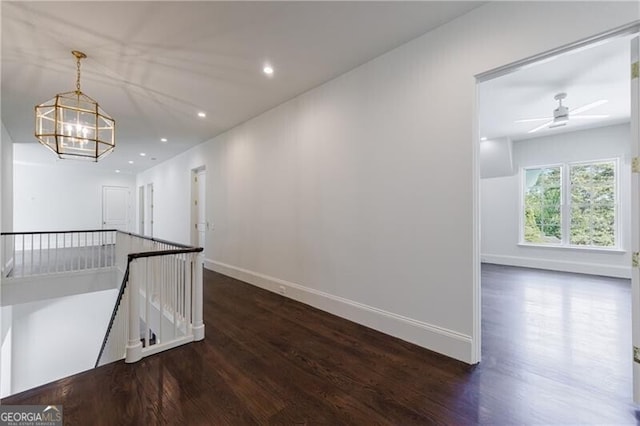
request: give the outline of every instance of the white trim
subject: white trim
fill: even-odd
[[[631,158],[637,157],[640,153],[640,78],[633,78],[630,82],[630,113],[631,121],[630,125],[631,143]],[[631,172],[631,224],[630,228],[631,238],[631,252],[640,252],[640,199],[638,195],[640,188],[640,174]],[[632,268],[631,300],[632,346],[634,352],[640,345],[640,268]],[[633,402],[637,404],[640,403],[640,363],[633,361],[632,376]],[[637,34],[630,42],[630,64],[640,60],[640,38]]]
[[[194,336],[191,334],[186,336],[178,338],[166,343],[161,343],[148,346],[141,349],[141,357],[143,358],[149,356],[181,346],[190,343],[194,341]]]
[[[194,201],[198,199],[200,193],[197,193],[199,186],[202,183],[197,181],[198,176],[202,173],[207,173],[206,163],[190,169],[190,180],[189,184],[190,198],[189,204],[190,220],[190,244],[193,246],[199,246],[199,235],[198,222],[199,208],[196,206]],[[204,218],[205,222],[207,213],[206,208],[206,198],[205,201]],[[202,243],[203,249],[206,244],[206,230],[205,232],[205,239]],[[206,177],[205,178],[205,187],[204,191],[206,191]],[[205,199],[206,197],[206,192],[205,193]]]
[[[619,248],[615,247],[611,248],[603,247],[585,246],[569,245],[547,244],[525,243],[518,243],[517,246],[522,247],[526,247],[540,249],[538,248],[547,249],[572,250],[580,252],[599,253],[624,254],[626,250]]]
[[[473,110],[472,131],[474,136],[471,140],[472,146],[472,237],[472,318],[471,364],[475,364],[480,362],[482,357],[482,325],[481,321],[482,315],[481,288],[481,260],[480,256],[481,248],[480,213],[481,196],[480,191],[480,140],[481,136],[479,133],[479,99],[478,82],[476,82],[473,104]]]
[[[603,264],[581,262],[549,259],[545,259],[517,256],[512,256],[488,254],[481,254],[481,261],[485,263],[532,268],[553,270],[557,271],[588,274],[620,278],[631,278],[631,266],[619,266]]]
[[[263,274],[209,259],[205,259],[205,268],[230,276],[266,290],[280,294],[281,287],[285,287],[285,296],[327,312],[404,340],[467,363],[472,363],[472,337],[467,335],[432,324],[427,323],[354,301]]]
[[[640,31],[640,19],[629,23],[595,35],[579,41],[566,44],[551,50],[486,71],[475,75],[477,84],[503,76],[520,70],[531,65],[571,51],[603,41],[631,34]]]

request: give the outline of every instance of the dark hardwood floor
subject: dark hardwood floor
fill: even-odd
[[[478,366],[470,366],[213,272],[205,272],[205,304],[206,340],[147,358],[133,365],[118,362],[3,399],[2,404],[63,404],[66,425],[178,424],[182,425],[309,424],[396,424],[634,424],[640,416],[631,401],[630,298],[629,280],[625,280],[488,265],[483,265],[483,360]]]

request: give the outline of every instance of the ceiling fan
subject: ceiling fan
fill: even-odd
[[[591,109],[595,108],[608,102],[608,100],[599,100],[574,109],[570,109],[561,102],[567,97],[567,93],[559,93],[554,96],[554,99],[559,102],[557,108],[553,110],[553,115],[549,117],[534,118],[517,120],[514,123],[524,123],[540,121],[546,121],[545,123],[528,131],[528,133],[534,133],[546,128],[554,128],[566,125],[569,120],[569,116],[573,119],[600,119],[609,117],[605,114],[587,115],[582,113]]]

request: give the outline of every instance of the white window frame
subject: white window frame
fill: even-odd
[[[573,249],[595,251],[621,251],[620,212],[620,158],[610,158],[539,165],[525,166],[520,168],[520,189],[519,218],[519,241],[518,245],[523,246]],[[572,166],[591,164],[608,163],[614,163],[614,236],[615,244],[610,246],[576,245],[570,243],[571,227],[571,187],[570,170]],[[561,203],[560,207],[561,221],[561,243],[538,243],[525,241],[524,235],[525,203],[526,170],[530,170],[560,167]]]

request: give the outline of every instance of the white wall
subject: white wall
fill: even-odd
[[[614,276],[630,278],[630,144],[630,124],[623,124],[514,142],[513,147],[515,175],[481,180],[481,219],[482,239],[481,250],[483,262],[542,268],[556,270]],[[619,205],[621,247],[625,252],[596,252],[579,249],[519,246],[520,168],[565,162],[597,160],[620,157],[620,207]]]
[[[506,137],[485,140],[480,142],[480,178],[488,178],[513,175],[514,171],[513,166],[512,143],[511,139]]]
[[[12,306],[12,351],[11,390],[12,394],[93,368],[101,345],[118,292],[117,289],[89,293],[17,305]]]
[[[3,124],[1,126],[0,144],[1,148],[0,152],[1,156],[1,168],[0,187],[2,192],[1,199],[1,230],[4,232],[11,232],[13,228],[13,142]]]
[[[5,232],[13,232],[13,141],[3,124],[0,122],[1,131],[0,136],[0,190],[1,194],[0,199],[0,231]],[[4,272],[10,268],[12,259],[9,253],[2,253],[3,247],[0,247],[0,271]]]
[[[474,132],[476,91],[474,75],[592,35],[639,18],[638,3],[573,3],[497,2],[484,5],[466,15],[248,121],[226,133],[138,176],[137,185],[153,182],[156,189],[155,236],[189,242],[189,170],[204,164],[207,169],[207,215],[214,228],[207,234],[206,265],[276,292],[283,286],[288,296],[469,363],[477,360],[474,343],[479,342],[478,328],[474,327],[474,193],[474,155],[478,155]]]
[[[114,267],[109,268],[105,267],[97,270],[84,270],[46,275],[40,275],[9,279],[3,281],[1,291],[1,307],[33,302],[41,300],[52,299],[75,295],[112,289],[119,289],[124,273],[119,271]]]
[[[0,224],[0,231],[5,232],[9,232],[13,231],[13,141],[2,122],[0,121]],[[11,307],[2,309],[2,313],[0,316],[0,328],[2,331],[2,337],[0,349],[0,396],[4,394],[9,389],[11,382],[11,373],[10,369],[4,368],[7,362],[11,364],[11,353],[12,349],[11,344]],[[0,280],[7,266],[11,261],[9,253],[3,252],[0,246],[0,272]]]
[[[12,373],[11,369],[12,363],[12,312],[13,306],[2,306],[0,309],[1,337],[0,360],[0,397],[4,397],[11,394]]]
[[[0,219],[0,231],[5,232],[11,232],[13,229],[13,142],[3,123],[0,121]],[[10,329],[11,325],[10,320],[5,313],[10,311],[3,309],[0,318],[0,327],[2,330],[2,338],[0,350],[0,396],[7,388],[11,382],[11,372],[1,367],[5,361],[11,362],[11,333]],[[9,255],[0,246],[0,280],[7,266],[11,260]]]
[[[129,187],[130,193],[129,231],[135,229],[134,221],[135,176],[96,169],[97,164],[71,160],[55,160],[55,156],[38,144],[25,144],[14,144],[14,229],[19,232],[28,231],[49,231],[95,229],[102,229],[102,186],[114,186]],[[49,163],[31,162],[32,158],[42,155],[42,151],[52,159]]]

